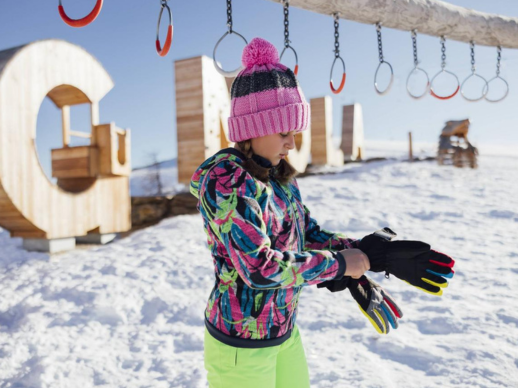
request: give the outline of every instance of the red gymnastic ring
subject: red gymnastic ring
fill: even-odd
[[[94,8],[88,15],[83,18],[79,19],[72,19],[66,14],[62,5],[62,0],[59,0],[59,5],[58,7],[59,13],[63,21],[68,25],[72,27],[83,27],[91,23],[96,19],[100,12],[103,4],[103,0],[98,0]]]

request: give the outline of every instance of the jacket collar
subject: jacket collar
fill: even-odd
[[[232,147],[228,147],[219,151],[216,155],[223,154],[230,154],[234,155],[238,157],[244,161],[247,159],[245,155],[240,151],[237,149]],[[270,168],[269,169],[274,167],[271,162],[267,159],[263,157],[256,154],[253,154],[252,159],[258,164],[262,167],[266,168]]]

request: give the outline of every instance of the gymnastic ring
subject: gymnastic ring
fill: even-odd
[[[488,81],[487,80],[487,85],[483,87],[488,89],[486,93],[485,94],[485,100],[489,102],[499,102],[506,98],[509,92],[509,85],[507,81],[501,77],[500,76],[496,76],[494,77]],[[506,86],[506,91],[502,98],[496,99],[491,99],[487,98],[487,95],[489,91],[489,84],[496,79],[500,79],[504,82]]]
[[[226,77],[234,77],[238,75],[241,70],[243,70],[243,66],[241,66],[231,71],[226,71],[220,67],[216,60],[216,52],[218,47],[221,42],[227,35],[231,34],[235,34],[244,40],[246,46],[248,43],[246,39],[240,34],[234,31],[231,32],[227,31],[218,41],[215,46],[213,52],[213,59],[214,65],[217,71],[222,75]]]
[[[430,82],[428,74],[425,70],[420,68],[417,65],[409,74],[407,78],[406,86],[408,94],[413,98],[416,99],[420,99],[425,96],[429,92]],[[426,87],[425,91],[421,94],[419,95],[415,95],[411,93],[409,86],[409,82],[411,77],[415,72],[423,72],[425,75],[427,79]]]
[[[294,48],[290,45],[286,46],[285,46],[280,56],[279,62],[281,61],[284,53],[287,48],[291,49],[293,52],[295,56],[296,63],[294,71],[295,76],[299,75],[298,74],[298,56]]]
[[[345,63],[341,57],[336,55],[332,65],[330,73],[330,86],[331,90],[334,94],[338,94],[343,90],[346,80],[346,68]],[[337,60],[338,58],[342,62],[343,68],[343,73],[340,85],[336,90],[334,86],[332,78],[333,72],[334,67]]]
[[[166,56],[170,49],[172,41],[173,36],[173,32],[172,15],[170,8],[167,4],[166,1],[162,0],[161,4],[161,8],[158,19],[156,39],[156,50],[158,55],[162,57]],[[164,8],[167,8],[169,17],[169,23],[168,30],[163,49],[161,46],[159,35],[160,24],[162,15]]]
[[[394,78],[394,74],[392,66],[387,62],[383,60],[382,62],[381,60],[376,70],[374,80],[374,84],[376,92],[380,95],[383,95],[387,93],[390,89],[393,83]],[[377,77],[379,70],[383,64],[384,64],[388,65],[391,73],[391,76],[389,84],[385,90],[383,91],[379,90],[377,83]]]
[[[488,88],[488,84],[486,79],[480,75],[473,72],[473,73],[466,78],[462,83],[460,89],[462,97],[466,100],[472,102],[474,102],[482,100],[486,95],[489,89]],[[465,96],[463,89],[464,85],[471,77],[478,77],[482,79],[483,80],[485,84],[482,93],[481,97],[474,99],[469,98]]]
[[[72,27],[77,27],[75,28],[83,27],[93,22],[98,16],[102,8],[103,0],[97,0],[97,1],[92,11],[88,15],[83,18],[79,19],[72,19],[66,14],[64,9],[62,5],[62,0],[59,0],[59,4],[58,9],[60,15],[63,21],[68,25]]]
[[[460,88],[460,83],[458,77],[453,73],[447,70],[443,69],[442,68],[432,79],[430,85],[430,94],[434,97],[441,100],[446,100],[450,99],[455,96],[458,92]],[[454,76],[457,82],[457,87],[455,91],[455,92],[448,96],[440,96],[435,93],[433,85],[434,81],[437,77],[438,76],[443,73],[443,72],[448,73]]]

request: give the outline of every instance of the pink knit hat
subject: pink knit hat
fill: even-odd
[[[277,49],[269,42],[260,38],[254,38],[244,49],[242,57],[242,63],[245,68],[237,75],[231,87],[231,112],[228,120],[230,141],[237,142],[272,134],[293,131],[299,132],[307,129],[310,117],[310,110],[294,73],[288,68],[280,63]]]

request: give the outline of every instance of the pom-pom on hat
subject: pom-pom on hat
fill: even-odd
[[[236,77],[231,88],[231,113],[228,121],[229,127],[229,141],[236,142],[278,133],[294,131],[299,132],[307,129],[310,117],[310,110],[294,73],[288,68],[280,63],[277,49],[269,42],[261,38],[254,38],[243,50],[242,63],[245,68]]]
[[[243,51],[242,58],[242,63],[245,68],[251,67],[255,65],[275,64],[279,63],[279,57],[277,49],[269,42],[263,39],[259,38],[254,38],[251,43],[247,45]]]

